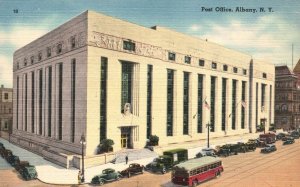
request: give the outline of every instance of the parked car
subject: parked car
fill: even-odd
[[[290,137],[291,136],[295,139],[299,139],[300,135],[300,133],[297,131],[293,131],[290,133]]]
[[[25,167],[20,171],[20,173],[23,178],[23,179],[28,180],[32,180],[37,178],[38,176],[37,172],[36,171],[35,166],[30,165]]]
[[[217,148],[217,153],[215,153],[219,156],[224,156],[225,157],[230,156],[231,153],[229,148],[223,147],[225,146],[221,146]]]
[[[145,170],[148,170],[154,172],[161,172],[163,174],[165,173],[172,168],[173,164],[172,159],[170,156],[163,155],[156,158],[150,163],[145,166]]]
[[[0,147],[0,154],[3,158],[3,154],[6,149],[5,148],[5,147],[1,142]]]
[[[121,180],[119,179],[123,176],[118,172],[117,173],[114,169],[110,168],[107,168],[102,171],[102,174],[94,176],[91,181],[92,184],[95,184],[102,185],[107,182],[115,181],[116,180]]]
[[[217,155],[216,156],[217,151],[215,149],[211,148],[206,148],[202,149],[199,153],[196,154],[196,158],[200,158],[204,156],[211,156],[216,157]]]
[[[19,164],[20,162],[19,157],[14,155],[12,155],[8,157],[8,161],[11,166],[15,166]]]
[[[283,145],[293,144],[295,142],[294,138],[287,138],[284,142],[283,140]]]
[[[122,176],[127,176],[128,178],[133,174],[142,174],[144,170],[144,166],[137,163],[133,163],[129,165],[129,167],[124,170],[120,172]]]
[[[276,146],[272,144],[267,144],[266,147],[265,147],[261,149],[261,153],[269,153],[277,150]]]
[[[160,172],[163,174],[170,170],[173,166],[181,162],[188,160],[188,153],[187,149],[177,148],[179,149],[175,149],[164,151],[162,156],[157,157],[159,158],[154,159],[154,161],[146,165],[145,169],[154,172]]]
[[[282,138],[283,138],[287,135],[284,133],[278,133],[276,136],[277,141],[278,140],[282,140]]]
[[[30,165],[28,161],[20,161],[19,164],[15,165],[15,169],[19,172],[20,172],[26,167]]]
[[[7,149],[3,151],[3,158],[7,159],[5,160],[8,161],[8,157],[12,155],[12,151],[8,149]]]

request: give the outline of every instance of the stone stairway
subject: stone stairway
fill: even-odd
[[[125,162],[125,158],[127,154],[128,158],[128,162],[141,159],[152,157],[158,157],[158,154],[148,149],[129,149],[127,150],[123,150],[116,153],[116,157],[114,161],[113,159],[113,163],[116,163],[114,164]]]

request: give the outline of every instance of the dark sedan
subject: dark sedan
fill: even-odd
[[[144,166],[137,163],[133,163],[129,165],[129,167],[124,170],[120,172],[122,176],[127,176],[128,178],[133,174],[142,174],[144,171]]]
[[[263,148],[261,149],[261,153],[269,153],[277,150],[276,146],[272,144],[268,144]]]

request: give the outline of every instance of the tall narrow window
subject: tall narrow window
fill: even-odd
[[[197,131],[198,133],[202,133],[203,131],[202,127],[203,117],[202,115],[203,111],[203,100],[202,102],[203,98],[203,75],[198,74],[198,103],[197,118],[198,116],[197,121]]]
[[[188,72],[184,72],[183,81],[183,134],[186,135],[188,134],[189,128],[188,123],[189,125],[189,74]]]
[[[121,102],[121,109],[122,113],[126,111],[124,111],[124,106],[126,103],[130,103],[132,108],[132,80],[133,68],[133,64],[128,62],[122,62],[122,85]]]
[[[27,90],[28,83],[27,82],[28,77],[27,76],[27,72],[25,75],[25,131],[27,131],[27,113],[28,115],[27,108],[27,101],[28,101],[27,97],[28,93],[27,95],[28,88]]]
[[[174,95],[174,70],[168,69],[167,72],[167,136],[173,136],[173,121],[174,113],[173,109]]]
[[[210,93],[211,97],[210,108],[210,117],[211,127],[211,131],[214,132],[215,130],[215,101],[216,97],[215,99],[216,85],[216,77],[212,76],[211,77],[211,89]]]
[[[48,69],[48,136],[51,137],[51,128],[52,124],[51,126],[52,120],[51,121],[52,117],[52,68],[51,65]]]
[[[148,65],[147,74],[147,138],[149,139],[150,136],[152,132],[152,79],[153,67],[152,65]]]
[[[62,140],[62,97],[63,81],[63,65],[61,62],[58,67],[59,68],[58,73],[58,139],[61,140]]]
[[[265,107],[265,92],[266,84],[261,84],[261,107]]]
[[[270,85],[270,92],[269,103],[270,107],[269,110],[270,108],[269,113],[269,118],[271,123],[272,106],[272,85]]]
[[[72,59],[71,64],[71,142],[74,142],[75,140],[75,107],[76,109],[75,104],[76,97],[75,99],[76,87],[76,59]]]
[[[100,141],[106,139],[107,137],[107,65],[108,59],[105,57],[101,57],[101,66],[100,87],[100,126]]]
[[[42,103],[43,105],[43,99],[42,101],[43,97],[43,72],[41,68],[39,71],[39,134],[42,135],[42,115],[43,107]]]
[[[31,97],[31,132],[34,133],[35,131],[35,125],[34,127],[35,119],[35,75],[34,71],[32,71],[31,76],[31,88],[32,92]]]
[[[255,126],[257,127],[258,123],[258,83],[256,83],[256,108],[255,106],[256,110],[256,122]]]
[[[237,92],[236,87],[237,89],[237,80],[232,80],[232,109],[231,113],[232,123],[232,129],[235,130],[236,128],[236,97],[237,93],[235,92]]]
[[[19,115],[19,76],[17,76],[17,100],[16,115],[16,127],[18,130],[19,124],[18,125],[19,122],[19,117],[18,119]]]
[[[241,128],[244,129],[245,127],[245,112],[246,102],[245,104],[246,96],[246,81],[242,81],[242,99],[241,103],[242,101],[241,110]]]
[[[226,78],[222,78],[222,131],[223,131],[227,130],[225,129],[227,117],[226,114],[226,104],[227,88],[227,80]]]

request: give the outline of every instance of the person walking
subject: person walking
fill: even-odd
[[[126,155],[125,160],[126,162],[126,166],[128,162],[128,155]]]
[[[81,184],[82,176],[81,171],[79,171],[78,174],[78,184]]]

